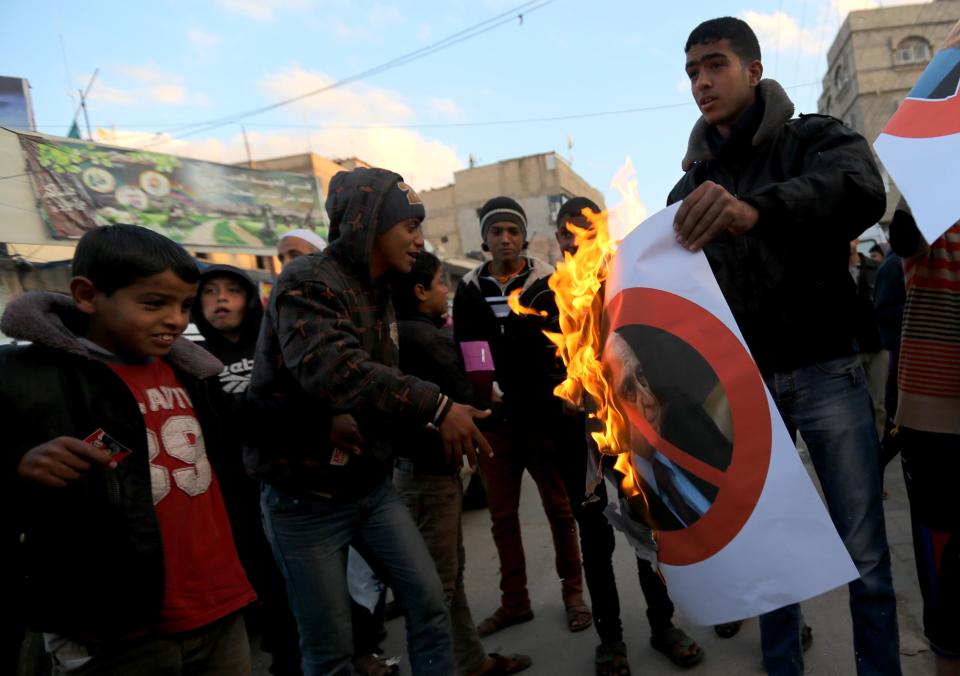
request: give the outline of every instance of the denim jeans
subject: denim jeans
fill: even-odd
[[[290,605],[298,623],[304,675],[352,675],[352,641],[350,600],[346,583],[347,548],[351,543],[377,571],[392,589],[406,613],[407,646],[413,675],[449,676],[454,671],[449,624],[444,595],[435,566],[413,520],[389,480],[385,480],[368,495],[355,503],[334,504],[322,499],[289,495],[269,485],[264,485],[261,498],[265,529],[278,564],[285,577]]]
[[[790,371],[777,373],[765,379],[791,436],[799,431],[807,446],[822,487],[830,517],[862,577],[849,584],[850,604],[853,623],[856,667],[859,676],[896,676],[901,673],[896,609],[882,504],[878,441],[871,398],[866,385],[864,372],[857,357],[849,356]],[[800,638],[801,615],[799,605],[793,604],[760,617],[761,635],[765,667],[772,676],[803,674],[803,660]]]

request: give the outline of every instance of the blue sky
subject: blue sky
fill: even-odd
[[[827,51],[846,11],[878,5],[877,0],[746,0],[730,2],[669,2],[557,0],[491,31],[420,60],[244,121],[254,158],[313,151],[332,157],[354,155],[401,172],[418,189],[445,184],[473,156],[482,164],[553,149],[567,157],[567,138],[572,139],[573,168],[614,202],[619,198],[608,184],[628,154],[634,161],[641,200],[655,211],[679,176],[687,135],[698,114],[685,83],[682,48],[689,31],[701,20],[727,14],[746,18],[758,32],[764,53],[765,74],[786,86],[799,112],[815,112]],[[135,2],[44,0],[5,0],[0,28],[0,74],[29,78],[36,118],[42,132],[65,135],[76,105],[76,92],[99,67],[89,106],[92,126],[115,130],[117,142],[220,161],[245,159],[239,122],[191,136],[154,134],[184,125],[227,116],[312,90],[425,46],[517,6],[522,0],[488,0],[402,3],[392,0],[215,0]],[[659,110],[565,120],[482,126],[429,126],[550,117],[663,106]]]

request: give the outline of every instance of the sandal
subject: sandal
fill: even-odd
[[[650,641],[654,649],[668,656],[676,666],[685,668],[694,666],[704,659],[704,651],[696,642],[681,629],[676,627],[670,627],[657,634],[652,635]]]
[[[532,620],[534,617],[533,611],[529,610],[523,613],[517,614],[512,614],[500,607],[496,610],[494,614],[482,621],[477,627],[478,634],[481,638],[486,637],[504,628]]]
[[[371,654],[363,655],[354,660],[354,671],[362,676],[394,676],[399,674],[398,662],[399,658],[388,658],[372,653]]]
[[[593,618],[590,609],[585,605],[581,603],[572,605],[566,607],[567,628],[572,632],[577,632],[582,631],[590,627],[593,623]]]
[[[714,626],[714,630],[717,636],[724,639],[728,639],[734,637],[740,630],[743,624],[742,620],[736,621],[719,624]]]
[[[626,647],[624,642],[619,642],[603,643],[597,646],[595,653],[595,662],[596,676],[630,676],[631,672],[626,653]]]
[[[487,671],[481,672],[481,676],[505,676],[518,673],[530,667],[532,662],[529,656],[520,654],[503,655],[496,653],[490,653],[488,657],[494,659],[494,665]]]

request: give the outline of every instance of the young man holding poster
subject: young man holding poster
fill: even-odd
[[[884,188],[866,140],[831,117],[815,115],[792,119],[794,106],[778,83],[761,79],[763,70],[757,37],[746,23],[732,17],[705,21],[692,32],[686,44],[686,69],[694,98],[703,116],[694,127],[682,166],[686,174],[669,195],[668,204],[683,200],[674,223],[677,241],[686,249],[705,252],[718,282],[790,432],[803,434],[823,488],[831,517],[862,577],[849,585],[858,674],[900,675],[897,619],[883,515],[877,438],[870,397],[858,359],[852,320],[857,293],[847,267],[849,242],[884,214]],[[761,617],[764,663],[769,674],[802,674],[801,611],[795,603]]]

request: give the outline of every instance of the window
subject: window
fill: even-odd
[[[834,74],[834,83],[837,89],[839,90],[845,85],[849,78],[847,70],[841,62],[836,67]]]
[[[931,59],[931,47],[928,41],[921,37],[909,37],[900,42],[894,52],[894,65],[903,65],[925,63]]]

